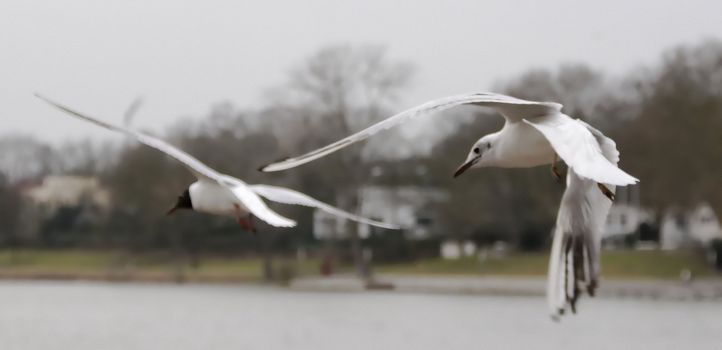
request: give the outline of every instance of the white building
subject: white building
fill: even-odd
[[[359,190],[359,215],[377,220],[399,225],[408,239],[424,239],[440,233],[438,215],[437,211],[433,209],[437,203],[443,202],[449,199],[448,193],[439,189],[411,186],[390,187],[378,186],[365,186]],[[317,209],[314,213],[314,235],[317,239],[338,238],[347,238],[345,220],[339,219]],[[359,235],[363,238],[369,237],[374,228],[364,224],[358,224]]]
[[[440,248],[440,255],[442,259],[449,260],[455,260],[459,259],[463,257],[471,257],[476,255],[478,249],[476,244],[473,242],[468,240],[460,242],[453,240],[449,240],[442,242]]]
[[[645,237],[636,237],[642,241],[635,242],[637,247],[659,247],[670,250],[699,245],[707,245],[715,239],[722,239],[722,231],[719,220],[711,206],[706,203],[701,203],[690,210],[669,209],[662,216],[659,224],[658,241],[652,242],[644,241]],[[624,241],[624,237],[640,232],[640,228],[644,223],[652,226],[656,220],[654,212],[639,205],[639,185],[618,188],[617,197],[611,209],[603,232],[607,245],[619,245]]]
[[[44,220],[51,218],[60,210],[64,208],[76,208],[89,205],[93,210],[82,212],[82,220],[91,221],[101,212],[109,209],[111,204],[111,195],[109,191],[101,186],[97,178],[77,176],[46,176],[40,184],[27,187],[22,190],[22,195],[30,205],[23,205],[20,217],[21,234],[24,239],[38,239]]]
[[[697,245],[707,245],[712,241],[716,239],[722,239],[722,230],[718,218],[710,205],[706,203],[702,203],[689,210],[681,210],[671,209],[666,212],[662,219],[660,228],[661,244],[662,248],[670,250]]]
[[[654,214],[651,210],[641,207],[639,195],[639,185],[617,188],[615,201],[609,211],[603,231],[603,237],[606,239],[612,239],[633,234],[638,232],[640,226],[645,223],[650,223],[654,221]]]
[[[47,176],[40,185],[31,187],[24,191],[24,195],[35,204],[55,208],[79,205],[83,199],[89,200],[94,204],[102,208],[108,208],[110,205],[110,192],[101,186],[97,178],[92,177],[72,176]]]

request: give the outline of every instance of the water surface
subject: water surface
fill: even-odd
[[[579,315],[554,323],[548,319],[543,298],[399,294],[391,292],[356,293],[301,292],[267,287],[203,285],[123,284],[75,282],[0,282],[0,349],[72,349],[76,350],[119,349],[330,349],[543,349],[681,349],[722,349],[722,303],[594,299],[583,301]]]

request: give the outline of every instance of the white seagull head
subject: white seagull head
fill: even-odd
[[[464,163],[456,170],[453,176],[457,177],[469,169],[474,168],[479,168],[487,166],[490,166],[494,158],[494,147],[497,141],[498,133],[493,133],[484,136],[474,143]]]

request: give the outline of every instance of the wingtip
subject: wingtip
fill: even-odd
[[[400,226],[392,224],[388,224],[384,223],[383,229],[384,228],[391,230],[400,230],[403,228]]]
[[[614,169],[617,173],[612,176],[607,176],[608,178],[598,182],[606,183],[617,186],[629,186],[634,185],[640,182],[640,180],[629,174],[620,168],[615,165]]]
[[[290,158],[288,157],[282,157],[277,160],[267,164],[261,166],[257,168],[258,171],[267,173],[270,172],[274,172],[282,170],[285,170],[285,168],[279,167],[280,163],[287,162]]]
[[[33,95],[34,96],[39,99],[48,104],[57,108],[63,109],[67,109],[65,107],[45,96],[37,92],[34,92]]]
[[[275,163],[271,163],[264,165],[263,165],[257,168],[258,171],[266,173],[278,171],[278,170],[273,168],[273,166],[277,163],[273,162]]]
[[[283,221],[269,222],[268,222],[271,226],[285,228],[293,228],[297,226],[297,222],[295,220],[287,219],[283,218],[285,219]]]
[[[640,181],[639,179],[633,176],[629,175],[628,176],[627,183],[623,185],[626,186],[630,186],[638,184]]]
[[[292,228],[297,226],[297,221],[293,219],[288,218],[281,216],[278,218],[282,220],[279,223],[278,221],[278,226],[286,228]]]

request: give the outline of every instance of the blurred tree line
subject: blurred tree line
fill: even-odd
[[[503,120],[490,110],[464,107],[448,112],[449,117],[431,116],[423,118],[436,136],[430,148],[426,139],[408,139],[395,130],[300,168],[280,173],[263,174],[255,170],[262,164],[323,146],[400,110],[399,99],[412,80],[415,71],[410,63],[394,60],[379,46],[339,46],[325,47],[297,65],[279,85],[267,91],[265,105],[259,109],[240,109],[228,103],[215,104],[203,120],[181,120],[161,135],[211,166],[251,183],[266,183],[290,187],[356,212],[359,186],[370,185],[437,187],[449,191],[451,200],[437,208],[444,219],[445,237],[472,239],[483,244],[505,239],[527,250],[545,247],[564,187],[553,180],[547,167],[522,170],[484,169],[453,180],[451,174],[477,138],[500,128]],[[671,206],[689,206],[705,200],[722,214],[722,193],[718,181],[722,176],[722,42],[713,40],[690,46],[681,46],[665,52],[660,64],[635,70],[625,77],[612,77],[583,64],[566,64],[554,69],[534,69],[500,83],[492,90],[530,99],[562,102],[568,115],[588,121],[616,140],[622,155],[620,166],[641,179],[643,205],[661,210]],[[292,253],[296,247],[320,246],[312,237],[312,218],[310,209],[288,206],[274,206],[280,213],[299,220],[298,228],[284,231],[262,225],[259,237],[243,233],[232,220],[188,213],[168,218],[163,215],[178,194],[194,180],[183,167],[159,153],[127,140],[99,144],[83,141],[54,146],[23,136],[0,137],[0,233],[3,244],[19,244],[27,202],[20,193],[51,173],[96,176],[112,195],[112,206],[80,234],[65,243],[101,247],[120,247],[140,251],[171,247],[194,254],[204,251],[232,254],[253,254],[258,251]],[[29,219],[53,234],[78,230],[79,213],[58,212]],[[361,242],[352,228],[353,257],[360,262]],[[48,245],[58,240],[43,236],[31,244]],[[382,250],[384,241],[372,240]],[[372,175],[374,167],[384,172]]]

